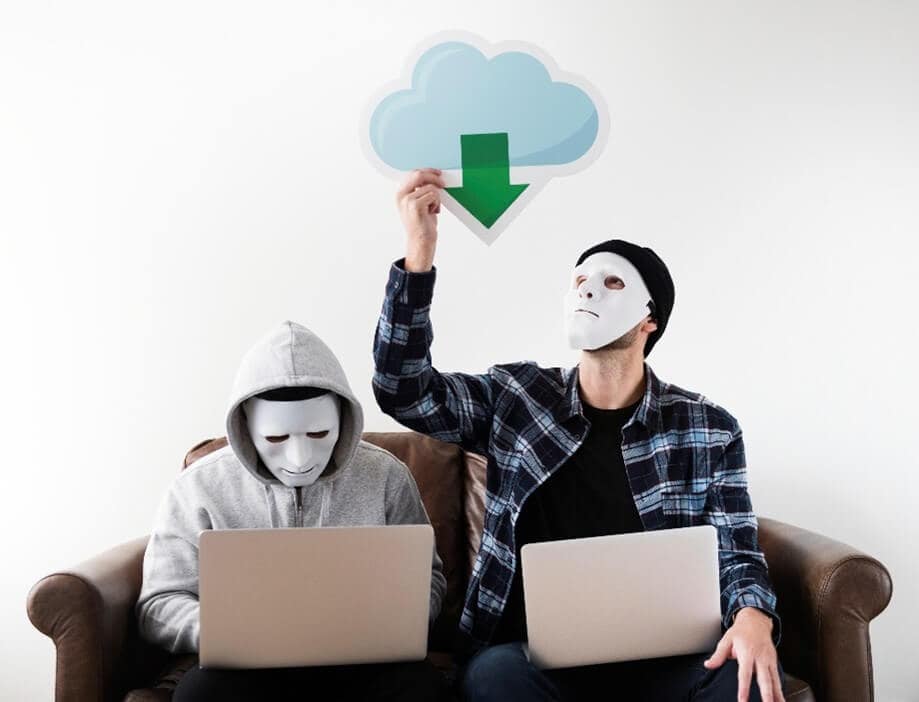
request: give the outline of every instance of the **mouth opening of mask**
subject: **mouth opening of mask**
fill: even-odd
[[[294,472],[296,471],[291,471],[285,468],[281,468],[282,471],[287,474],[293,476],[302,476],[306,475],[310,473],[314,470],[315,466],[314,466],[304,471]]]
[[[578,312],[582,312],[590,314],[597,318],[599,318],[598,314],[592,311],[581,308],[579,308],[574,311]]]

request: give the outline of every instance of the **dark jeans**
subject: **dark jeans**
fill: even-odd
[[[709,672],[702,664],[709,654],[702,654],[542,671],[529,662],[519,642],[487,647],[474,656],[461,673],[463,699],[469,702],[513,701],[518,702],[560,702],[596,700],[638,702],[672,702],[683,701],[704,702],[736,702],[738,693],[737,662],[731,659],[717,669]],[[759,702],[761,698],[754,676],[750,689],[749,702]],[[779,674],[784,687],[784,673],[779,665]]]
[[[192,667],[180,680],[173,697],[174,702],[217,700],[224,702],[260,701],[267,700],[307,702],[311,700],[376,701],[436,702],[449,699],[449,690],[443,675],[426,660],[418,662],[344,666],[255,669],[223,669]]]

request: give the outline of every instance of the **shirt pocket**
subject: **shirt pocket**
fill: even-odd
[[[693,526],[705,523],[703,517],[708,494],[707,489],[695,490],[668,489],[661,492],[662,510],[670,526]]]

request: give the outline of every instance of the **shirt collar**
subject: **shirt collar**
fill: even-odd
[[[638,422],[649,429],[655,429],[659,422],[660,395],[662,390],[662,384],[646,361],[643,365],[645,374],[645,389],[638,408],[629,423]],[[579,366],[566,370],[565,389],[569,417],[583,414],[583,409],[578,388],[578,376]]]

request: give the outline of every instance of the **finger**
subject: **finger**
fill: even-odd
[[[407,196],[410,199],[416,199],[421,197],[431,192],[438,192],[439,186],[432,184],[427,184],[417,188]]]
[[[770,669],[770,673],[774,682],[774,692],[775,702],[785,702],[784,693],[782,687],[781,678],[777,666],[772,666]]]
[[[429,210],[434,206],[435,206],[438,200],[438,196],[436,192],[430,192],[415,200],[414,201],[415,206],[420,213],[425,210]]]
[[[775,702],[773,679],[768,665],[763,663],[756,663],[756,678],[762,702]]]
[[[725,647],[725,639],[721,639],[712,655],[707,659],[703,663],[705,667],[710,669],[719,667],[724,663],[727,658]]]
[[[749,693],[753,671],[751,662],[747,655],[738,657],[738,702],[748,702],[749,698]]]
[[[400,186],[397,192],[397,198],[401,199],[406,195],[412,192],[417,187],[424,184],[425,173],[420,170],[414,170],[407,176]]]
[[[439,197],[437,191],[429,191],[416,198],[413,199],[413,202],[416,207],[420,209],[425,206],[436,203]]]
[[[428,183],[435,183],[443,187],[444,183],[441,173],[438,169],[419,169],[411,172],[403,182],[397,192],[397,198],[400,199],[413,191],[417,188]]]
[[[711,657],[705,660],[703,664],[706,668],[711,669],[720,667],[727,660],[730,647],[730,640],[725,635],[719,642]]]

